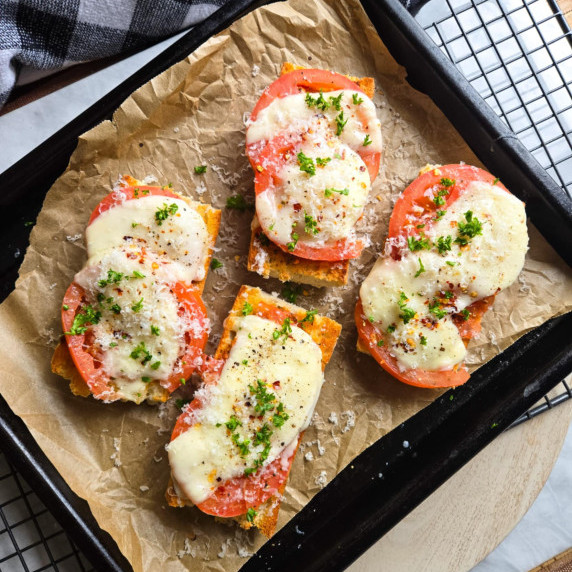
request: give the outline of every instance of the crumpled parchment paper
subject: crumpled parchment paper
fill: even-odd
[[[172,182],[175,190],[223,209],[223,221],[215,255],[225,266],[210,273],[204,297],[214,326],[208,348],[216,347],[224,319],[241,284],[257,285],[270,292],[281,292],[282,284],[245,271],[252,212],[224,209],[227,197],[238,192],[253,201],[253,175],[244,154],[244,121],[264,88],[277,77],[283,61],[358,76],[373,76],[376,81],[376,102],[385,144],[381,173],[374,185],[361,228],[371,236],[371,245],[360,259],[352,263],[349,286],[332,289],[301,288],[297,304],[316,309],[343,323],[342,335],[329,367],[312,426],[308,429],[296,459],[282,505],[279,526],[284,524],[352,459],[373,442],[432,401],[437,393],[400,384],[378,367],[369,356],[357,353],[353,311],[359,286],[382,247],[393,202],[425,163],[479,162],[433,103],[406,83],[404,70],[391,58],[357,0],[307,2],[296,0],[258,9],[206,43],[192,55],[148,83],[124,102],[113,118],[82,136],[67,170],[50,190],[32,235],[16,289],[0,308],[0,389],[11,407],[26,423],[44,451],[76,493],[87,500],[99,524],[113,536],[135,570],[235,570],[264,542],[261,536],[215,520],[194,508],[176,509],[165,506],[164,493],[170,473],[164,448],[178,412],[173,399],[161,406],[102,403],[72,396],[65,381],[50,373],[50,358],[61,332],[59,313],[65,289],[86,260],[83,235],[90,213],[122,174],[154,178],[160,185]],[[530,250],[520,279],[498,297],[493,310],[486,315],[482,336],[470,345],[468,363],[474,368],[503,349],[525,332],[572,307],[571,276],[569,270],[535,229],[530,227]],[[193,166],[208,164],[206,175],[195,175]]]

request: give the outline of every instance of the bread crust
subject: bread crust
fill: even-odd
[[[263,311],[263,307],[271,306],[285,310],[294,323],[301,322],[308,313],[305,309],[277,298],[264,292],[258,288],[243,285],[240,289],[230,312],[224,323],[224,329],[214,357],[218,359],[224,359],[228,358],[233,344],[236,321],[243,316],[242,310],[246,301],[253,307],[253,315]],[[328,317],[315,314],[313,323],[304,323],[304,331],[310,335],[315,343],[319,346],[322,353],[322,370],[324,370],[332,355],[341,330],[341,325]],[[257,528],[268,538],[273,534],[276,527],[282,494],[286,485],[286,480],[277,494],[256,508],[257,513],[252,522],[247,521],[246,515],[220,520],[235,520],[243,529]],[[176,484],[171,477],[165,496],[169,505],[173,507],[193,506],[193,503],[178,492]],[[295,455],[304,433],[300,433]]]
[[[68,380],[70,389],[75,396],[88,397],[92,394],[89,388],[77,370],[71,356],[64,336],[63,335],[54,352],[51,363],[52,372]],[[187,203],[190,207],[198,212],[203,219],[208,232],[208,249],[204,267],[205,273],[203,280],[195,283],[200,295],[203,292],[212,256],[213,250],[219,231],[221,216],[221,211],[209,205],[194,201],[175,192],[179,198]],[[169,397],[170,393],[160,385],[159,381],[152,381],[145,385],[145,393],[141,393],[140,403],[146,400],[153,403],[165,402]],[[129,186],[137,186],[143,183],[129,176],[124,176],[123,180],[127,182]]]
[[[255,272],[266,278],[271,277],[277,278],[283,282],[289,281],[307,284],[318,287],[340,286],[348,283],[350,260],[334,261],[321,261],[304,259],[284,251],[269,240],[259,239],[263,232],[255,215],[253,220],[247,266],[247,270]],[[359,78],[351,76],[346,76],[360,87],[369,98],[373,98],[375,89],[375,80],[370,77]],[[281,75],[306,68],[285,61],[282,66],[280,74]]]

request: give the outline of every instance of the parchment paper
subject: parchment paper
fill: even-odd
[[[59,316],[64,291],[85,260],[83,233],[93,207],[107,194],[121,174],[154,178],[161,184],[172,182],[176,190],[224,209],[216,256],[225,267],[210,273],[204,297],[214,326],[209,348],[215,348],[222,324],[240,284],[257,285],[270,292],[281,292],[281,284],[245,271],[251,213],[225,210],[226,197],[237,192],[253,199],[253,175],[244,154],[244,120],[265,86],[275,79],[284,60],[358,76],[374,76],[377,87],[376,101],[385,143],[382,171],[375,183],[363,223],[373,242],[353,268],[349,286],[331,289],[304,288],[297,302],[307,308],[315,308],[343,323],[343,333],[330,365],[314,419],[295,462],[282,506],[279,525],[284,524],[358,453],[437,397],[435,392],[402,385],[383,372],[370,357],[355,352],[356,334],[352,316],[358,288],[381,249],[394,199],[425,163],[479,162],[433,104],[406,84],[403,70],[392,60],[358,3],[352,0],[321,2],[295,0],[257,10],[208,42],[195,53],[141,88],[120,107],[112,122],[105,122],[82,137],[67,170],[48,194],[34,230],[15,291],[0,308],[0,389],[13,410],[22,417],[47,455],[76,493],[87,500],[99,524],[111,534],[136,570],[236,570],[263,541],[261,536],[215,520],[193,508],[175,509],[167,507],[163,497],[170,473],[164,449],[178,412],[173,400],[162,406],[104,403],[72,396],[65,381],[50,373],[50,358],[61,331]],[[567,268],[534,228],[530,228],[531,246],[522,276],[509,290],[500,294],[493,310],[486,315],[482,337],[471,344],[468,362],[475,368],[530,329],[572,307],[571,275]],[[193,166],[208,164],[207,175],[194,175]]]

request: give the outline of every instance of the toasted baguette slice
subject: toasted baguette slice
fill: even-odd
[[[51,364],[52,372],[68,380],[70,389],[75,396],[88,397],[92,394],[89,388],[77,370],[69,352],[65,337],[63,335],[61,340],[55,349]],[[200,203],[183,196],[179,195],[179,199],[183,200],[200,214],[204,221],[208,232],[208,251],[204,265],[205,273],[204,279],[196,283],[199,293],[203,292],[212,256],[213,250],[218,234],[221,216],[221,211],[206,204]],[[152,381],[145,385],[146,391],[141,396],[140,402],[147,400],[149,402],[165,402],[170,395],[168,391],[160,385],[158,381]],[[122,178],[126,186],[134,186],[143,184],[139,181],[127,175]]]
[[[318,287],[331,286],[339,286],[347,284],[349,273],[349,260],[331,262],[304,259],[284,251],[268,240],[259,240],[262,231],[256,217],[253,219],[247,267],[249,271],[256,272],[266,278],[271,277],[277,278],[283,282],[290,281],[307,284]],[[346,76],[359,86],[369,98],[374,98],[375,80],[369,77],[359,78]],[[280,75],[306,68],[286,62],[282,66]]]
[[[258,313],[264,318],[264,307],[270,306],[286,310],[294,323],[301,322],[307,314],[306,310],[265,293],[259,289],[243,285],[238,294],[229,315],[224,323],[224,331],[214,357],[218,359],[228,359],[233,343],[237,320],[243,316],[242,311],[246,301],[252,306],[254,316]],[[304,323],[304,329],[319,347],[322,353],[322,371],[330,360],[341,331],[341,325],[329,318],[316,314],[313,323]],[[272,536],[276,526],[282,493],[286,484],[286,480],[278,495],[273,496],[264,503],[256,508],[257,513],[252,522],[247,521],[246,515],[223,520],[236,520],[243,529],[257,528],[267,537]],[[184,497],[172,479],[165,495],[169,505],[174,507],[193,506],[192,502]],[[303,435],[300,434],[298,445]]]

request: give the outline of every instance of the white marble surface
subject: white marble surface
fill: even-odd
[[[474,568],[472,572],[525,572],[562,551],[572,546],[572,428],[568,434],[563,450],[546,485],[537,500],[522,520],[496,550]],[[0,117],[0,138],[2,145],[0,156],[0,173],[90,105],[121,81],[137,66],[141,66],[176,40],[178,35],[155,46],[111,66],[15,111]]]

